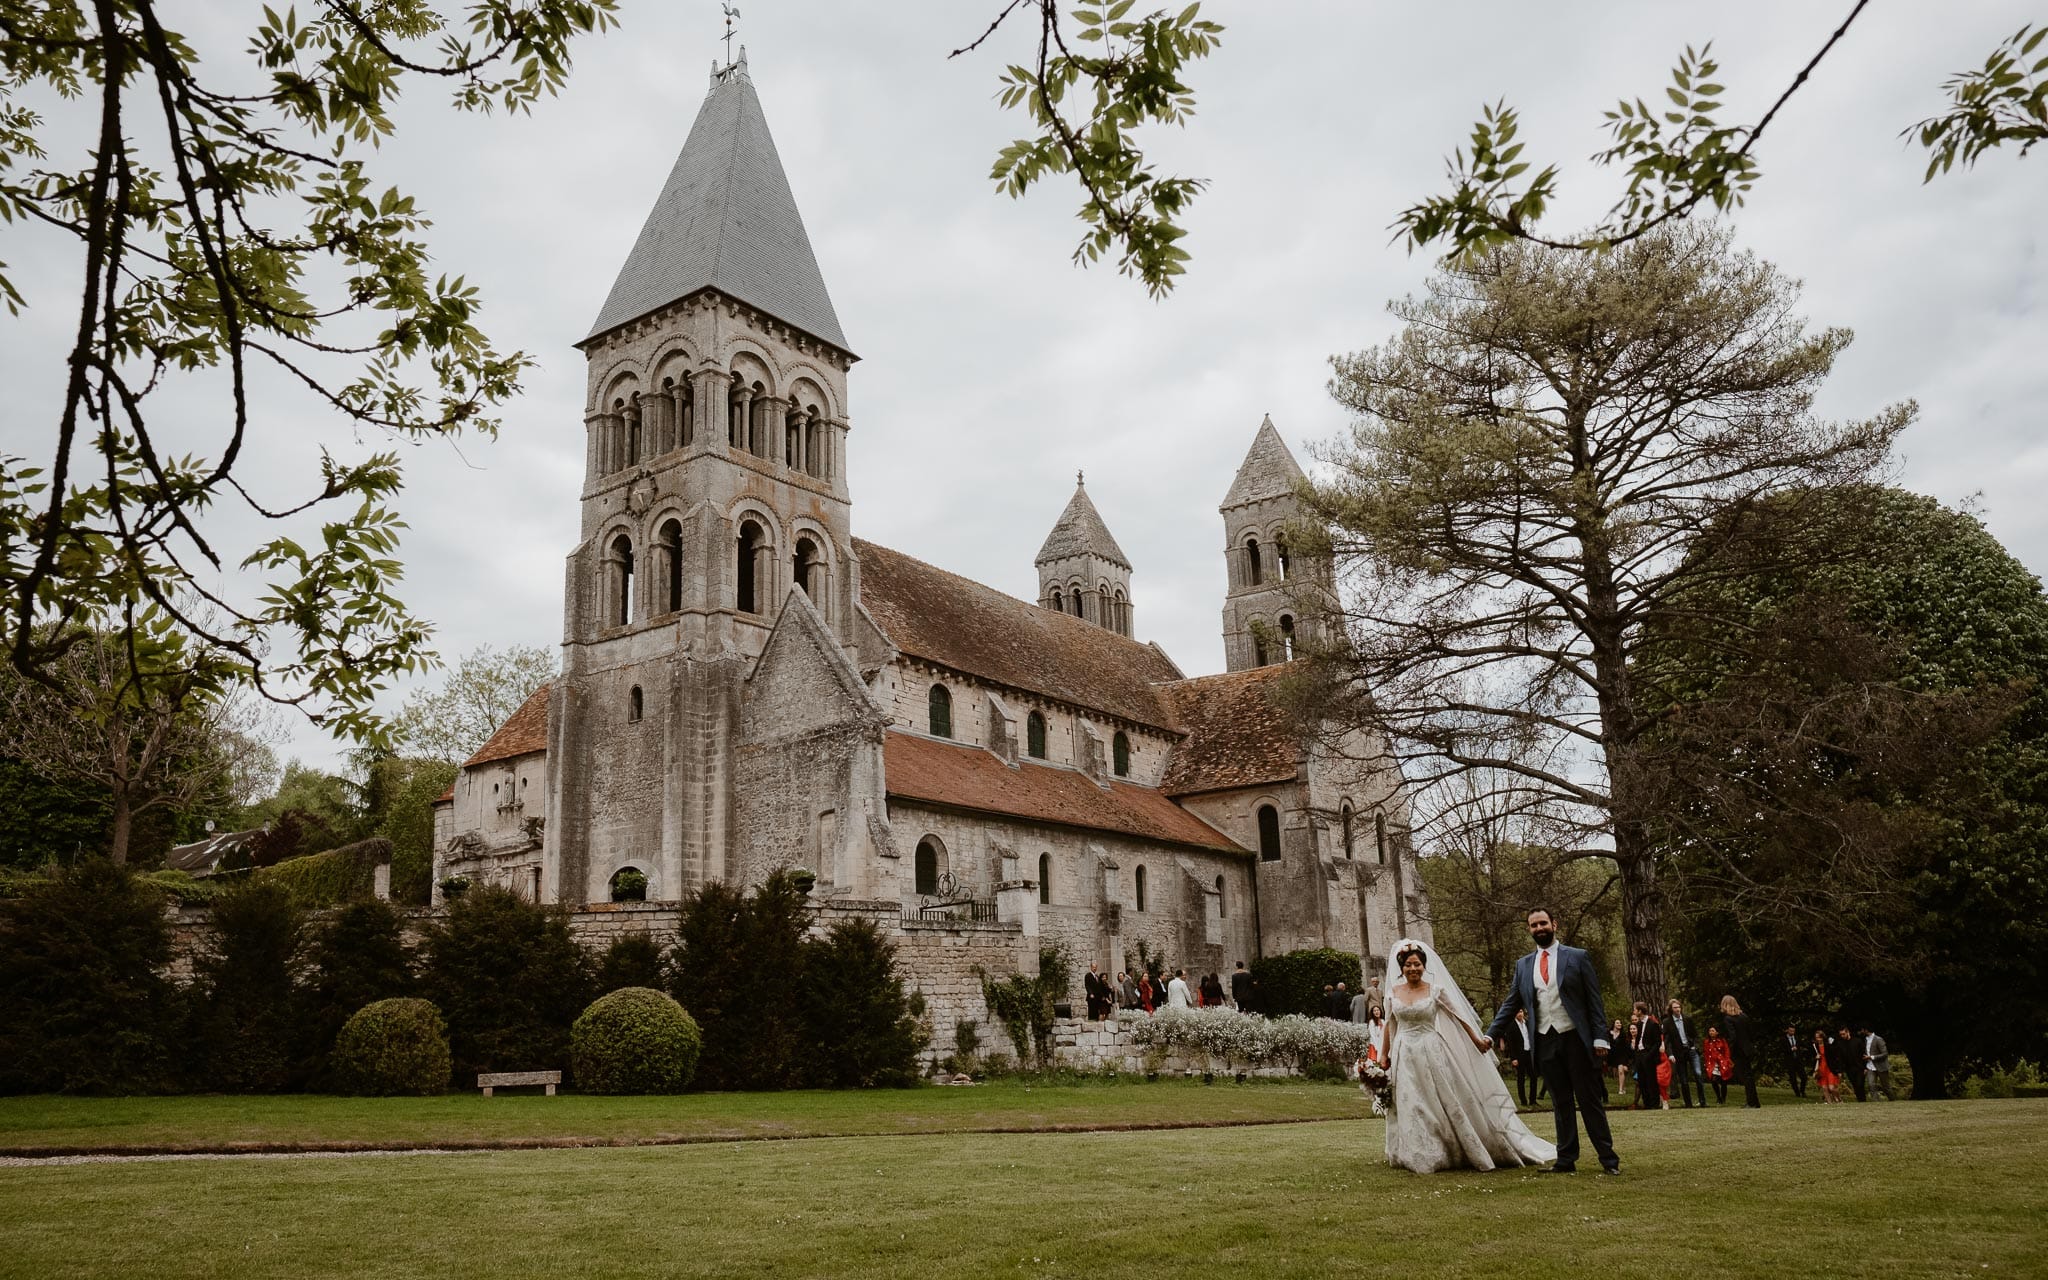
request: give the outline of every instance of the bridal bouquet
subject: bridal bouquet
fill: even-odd
[[[1372,1109],[1375,1115],[1386,1116],[1391,1109],[1393,1094],[1391,1079],[1384,1067],[1376,1059],[1362,1058],[1357,1062],[1356,1073],[1362,1089],[1371,1100]]]

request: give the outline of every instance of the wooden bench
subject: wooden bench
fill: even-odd
[[[519,1072],[484,1073],[477,1076],[477,1083],[486,1099],[493,1096],[494,1089],[499,1087],[544,1086],[546,1096],[554,1096],[561,1079],[561,1071],[530,1071]]]

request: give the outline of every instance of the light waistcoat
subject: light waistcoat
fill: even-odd
[[[1532,976],[1535,986],[1536,1019],[1539,1032],[1566,1032],[1576,1030],[1575,1025],[1565,1008],[1559,989],[1562,959],[1553,946],[1549,964],[1550,980],[1546,983],[1543,978],[1543,959],[1540,951],[1533,964]]]

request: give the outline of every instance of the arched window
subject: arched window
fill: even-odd
[[[1283,661],[1292,661],[1296,655],[1294,645],[1295,627],[1293,616],[1283,614],[1279,619],[1280,642]]]
[[[938,891],[938,881],[941,868],[940,861],[940,847],[936,838],[927,836],[917,845],[914,857],[914,892],[923,895],[936,895]]]
[[[630,691],[629,697],[628,716],[629,722],[638,722],[643,718],[644,702],[642,689],[638,686],[633,686]]]
[[[816,541],[807,535],[798,539],[792,563],[795,584],[815,600],[818,594],[813,588],[814,573],[823,560]]]
[[[1051,607],[1056,611],[1065,612],[1065,602],[1064,593],[1056,586],[1051,593]]]
[[[659,532],[659,540],[662,552],[666,577],[665,590],[665,612],[677,612],[682,606],[683,563],[682,548],[682,530],[679,522],[672,519],[663,524]]]
[[[736,606],[742,613],[760,613],[757,571],[764,539],[762,527],[751,519],[742,523],[737,540],[736,561]]]
[[[1034,709],[1029,715],[1027,722],[1027,752],[1032,758],[1045,759],[1047,754],[1047,727],[1045,717]]]
[[[1225,881],[1223,875],[1218,875],[1215,880],[1214,885],[1217,896],[1218,918],[1227,918],[1227,904],[1225,896]]]
[[[1135,909],[1139,912],[1147,911],[1147,874],[1145,866],[1141,865],[1136,868],[1134,879],[1135,893]]]
[[[1131,625],[1129,603],[1123,591],[1120,587],[1115,593],[1114,606],[1114,629],[1120,634],[1127,636],[1131,635]]]
[[[1284,534],[1276,536],[1274,544],[1275,554],[1280,581],[1288,581],[1291,577],[1291,558]]]
[[[1354,857],[1354,812],[1348,799],[1340,807],[1340,825],[1342,854],[1348,860]]]
[[[1387,860],[1387,833],[1385,815],[1381,812],[1376,812],[1374,816],[1377,860],[1379,865],[1385,865]]]
[[[647,893],[647,875],[638,868],[627,866],[614,873],[609,882],[609,899],[614,902],[630,902],[645,901]]]
[[[1041,904],[1050,904],[1052,900],[1051,895],[1051,876],[1052,872],[1050,854],[1042,853],[1038,861],[1039,891],[1039,900]]]
[[[743,448],[747,445],[746,424],[746,412],[747,394],[745,384],[736,372],[732,377],[732,385],[727,401],[728,445],[734,448]]]
[[[1113,770],[1117,777],[1129,776],[1131,750],[1128,736],[1119,730],[1114,736],[1112,746]]]
[[[1256,586],[1262,584],[1263,574],[1259,543],[1254,536],[1245,541],[1245,557],[1248,585]]]
[[[793,403],[785,414],[783,422],[783,454],[785,465],[792,469],[800,469],[802,462],[802,415]]]
[[[1083,593],[1078,583],[1070,584],[1068,598],[1069,611],[1073,616],[1080,617],[1084,615],[1084,608]]]
[[[1261,805],[1257,812],[1259,855],[1262,862],[1278,862],[1281,858],[1280,828],[1278,812],[1272,805]]]
[[[928,696],[928,710],[929,732],[934,736],[948,738],[953,737],[952,716],[952,702],[950,693],[944,685],[935,683],[931,686]]]
[[[626,461],[628,465],[636,465],[642,458],[642,428],[643,424],[640,392],[635,392],[625,413],[626,431]]]
[[[616,626],[625,626],[633,620],[634,568],[634,555],[630,539],[621,533],[611,544],[614,594],[610,622]]]

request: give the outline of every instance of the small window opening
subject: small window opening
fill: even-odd
[[[1146,868],[1141,865],[1136,868],[1134,879],[1135,891],[1135,906],[1137,911],[1141,913],[1147,911],[1147,875]]]
[[[1047,727],[1045,717],[1037,711],[1031,711],[1027,721],[1027,752],[1032,758],[1045,759],[1047,754]]]
[[[642,689],[638,686],[633,686],[630,691],[629,698],[629,722],[638,723],[643,718],[644,701]]]
[[[1257,822],[1260,861],[1276,862],[1281,860],[1280,826],[1278,812],[1272,805],[1263,805],[1257,810]]]
[[[1262,584],[1263,576],[1259,544],[1256,538],[1247,538],[1245,545],[1245,556],[1248,584],[1256,586]]]
[[[944,685],[935,683],[931,686],[928,696],[928,714],[929,732],[936,737],[951,738],[953,734],[952,721],[952,702],[950,693]]]
[[[760,612],[757,578],[757,569],[763,542],[763,532],[760,525],[750,520],[742,524],[737,541],[737,608],[743,613],[756,613]]]
[[[936,841],[928,836],[919,842],[914,855],[914,892],[923,895],[934,895],[938,892],[939,854]]]
[[[1129,775],[1131,750],[1129,738],[1124,732],[1120,731],[1113,736],[1113,769],[1116,776],[1124,777]]]
[[[1042,853],[1038,861],[1039,891],[1039,903],[1050,904],[1052,900],[1051,893],[1051,861],[1049,853]]]

